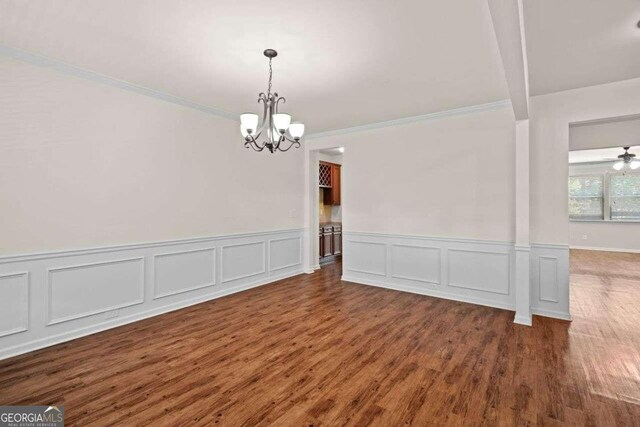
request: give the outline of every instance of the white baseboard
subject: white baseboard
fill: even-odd
[[[532,315],[538,315],[562,320],[571,321],[572,319],[571,315],[567,313],[541,308],[532,308]]]
[[[610,248],[595,247],[583,246],[570,246],[570,249],[582,250],[595,251],[611,252],[626,253],[640,253],[640,249],[632,249]]]
[[[282,230],[205,238],[115,246],[111,247],[0,257],[0,360],[10,357],[221,297],[303,273],[302,252],[303,230]]]
[[[514,319],[514,323],[523,325],[528,326],[532,326],[532,317],[530,313],[527,317],[527,315],[518,315],[517,313]]]
[[[418,288],[410,286],[393,284],[380,280],[365,280],[360,278],[356,278],[343,275],[341,279],[342,281],[377,287],[404,292],[439,298],[455,301],[479,305],[506,310],[513,311],[512,305],[497,302],[477,297],[463,296],[442,291],[436,291],[429,289]]]

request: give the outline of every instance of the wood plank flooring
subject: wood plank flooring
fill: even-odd
[[[572,251],[572,322],[535,317],[532,329],[514,324],[512,312],[354,284],[340,283],[340,264],[329,265],[313,275],[303,275],[0,362],[0,404],[65,404],[67,425],[214,425],[237,426],[272,425],[284,426],[359,425],[640,425],[640,255]]]

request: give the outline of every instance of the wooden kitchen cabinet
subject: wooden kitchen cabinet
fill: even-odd
[[[323,257],[325,257],[333,255],[333,226],[325,226],[323,230],[323,235],[322,242],[323,250],[321,253]]]
[[[340,255],[342,252],[342,237],[341,226],[334,226],[333,229],[333,255]]]
[[[330,205],[341,205],[341,165],[332,165],[331,169],[332,179],[332,187],[329,192],[325,193],[325,197],[329,196],[329,200],[325,200],[325,204]]]
[[[321,226],[319,230],[319,249],[320,263],[322,264],[332,262],[336,257],[341,255],[342,251],[342,231],[340,223],[329,225]]]
[[[324,188],[324,199],[323,201],[325,205],[341,205],[341,165],[320,161],[319,182],[320,186]]]

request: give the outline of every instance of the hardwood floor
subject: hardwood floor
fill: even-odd
[[[640,425],[640,255],[572,251],[572,322],[536,317],[532,328],[513,324],[513,312],[353,284],[339,282],[339,263],[328,266],[313,275],[303,275],[0,362],[0,404],[65,404],[67,425],[282,425],[483,425]]]

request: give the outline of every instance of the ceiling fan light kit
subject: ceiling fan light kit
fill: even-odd
[[[632,170],[636,170],[636,169],[640,168],[640,161],[635,160],[636,155],[628,152],[630,147],[623,147],[625,151],[623,154],[618,156],[618,162],[614,163],[613,168],[617,171],[628,168]]]
[[[272,153],[278,151],[285,152],[294,146],[298,148],[305,129],[304,123],[293,122],[290,114],[279,112],[279,105],[286,102],[285,98],[271,92],[272,84],[272,59],[276,57],[278,53],[273,49],[266,49],[263,53],[269,60],[269,76],[267,93],[261,92],[258,96],[258,103],[264,104],[262,121],[260,125],[258,114],[250,113],[244,113],[240,115],[241,124],[240,129],[244,142],[244,146],[259,152],[265,149]],[[262,136],[266,137],[260,141]]]

